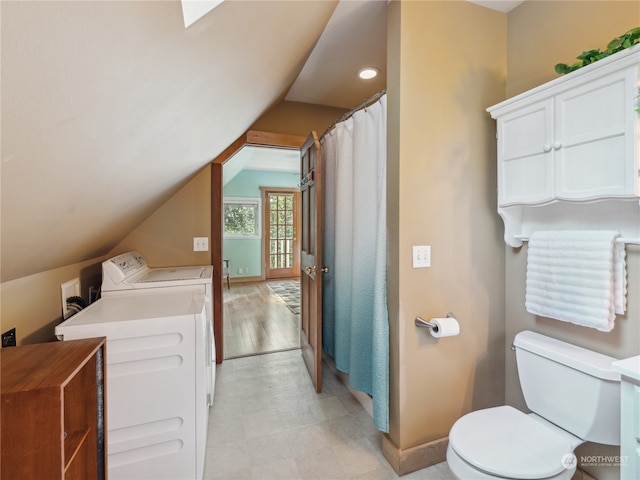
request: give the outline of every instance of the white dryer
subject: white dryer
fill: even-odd
[[[199,288],[180,287],[162,292],[155,289],[138,290],[136,294],[114,294],[100,299],[56,327],[55,333],[60,341],[104,336],[107,340],[106,353],[106,410],[109,478],[116,480],[149,480],[202,479],[204,466],[208,417],[208,402],[205,389],[201,387],[205,380],[206,320],[204,296]]]

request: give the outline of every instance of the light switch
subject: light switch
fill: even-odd
[[[208,237],[194,237],[193,240],[193,251],[208,251]]]
[[[426,268],[431,266],[431,253],[430,246],[421,245],[421,246],[412,246],[413,258],[413,268]]]

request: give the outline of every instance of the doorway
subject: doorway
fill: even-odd
[[[212,162],[211,178],[211,253],[213,266],[218,266],[218,271],[222,271],[223,257],[223,165],[246,146],[253,146],[277,148],[299,151],[306,138],[293,135],[256,131],[248,131],[223,152]],[[214,330],[216,342],[216,362],[221,363],[226,356],[224,343],[225,319],[224,293],[223,288],[222,275],[214,275],[213,283],[214,303]],[[235,285],[231,282],[231,290],[236,289]]]
[[[299,226],[299,189],[267,187],[263,187],[264,223],[264,254],[265,276],[266,280],[286,278],[300,278],[300,247],[298,239]]]

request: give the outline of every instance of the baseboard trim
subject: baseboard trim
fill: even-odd
[[[441,462],[446,461],[446,452],[448,444],[448,437],[446,437],[403,450],[397,448],[394,443],[387,434],[382,434],[382,452],[385,457],[391,466],[398,475],[404,475]]]
[[[387,434],[382,434],[382,452],[388,462],[396,473],[400,476],[446,461],[446,452],[448,445],[448,437],[443,438],[416,446],[405,450],[399,450]],[[577,468],[571,480],[597,480],[592,476],[579,468]]]
[[[243,277],[230,277],[230,283],[232,284],[236,283],[251,282],[256,282],[263,281],[263,278],[260,276],[247,276]]]

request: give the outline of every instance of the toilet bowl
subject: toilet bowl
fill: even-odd
[[[509,406],[503,406],[476,411],[464,416],[455,423],[450,432],[447,459],[451,468],[462,479],[570,479],[575,471],[575,463],[572,456],[575,448],[584,441],[532,414],[527,415]],[[485,435],[477,434],[485,431]]]
[[[571,479],[577,467],[574,449],[586,441],[615,445],[619,444],[619,388],[620,376],[609,367],[616,359],[532,332],[520,332],[514,341],[519,376],[525,400],[532,413],[524,413],[510,406],[495,407],[471,412],[456,421],[449,434],[449,443],[446,456],[450,469],[459,480],[512,479],[549,480]]]

